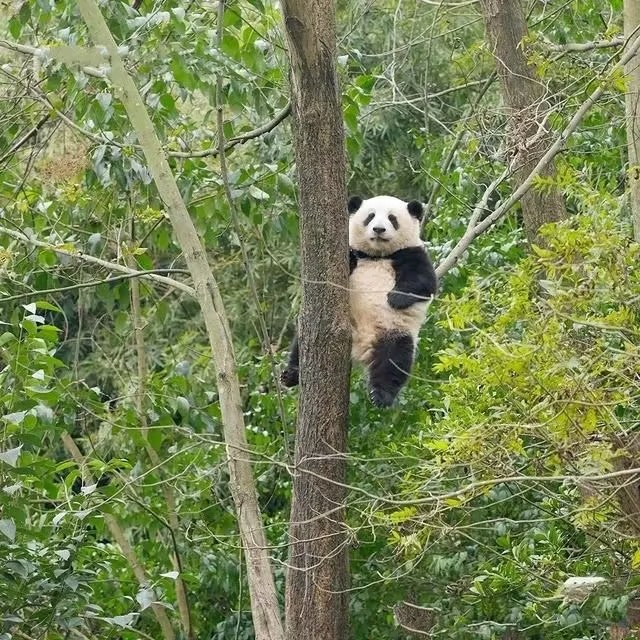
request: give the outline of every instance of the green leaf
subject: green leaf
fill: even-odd
[[[17,411],[19,412],[10,413],[3,416],[3,418],[6,422],[18,425],[22,423],[26,415],[26,411]]]
[[[223,36],[221,44],[221,49],[224,53],[230,57],[234,58],[238,58],[240,55],[240,47],[237,38],[232,35],[228,33]]]
[[[19,39],[22,31],[22,22],[16,17],[14,16],[9,19],[9,31],[12,37],[17,40]]]
[[[46,301],[40,300],[39,300],[35,303],[37,308],[48,310],[56,312],[61,312],[61,309],[57,306],[50,303]]]
[[[38,262],[40,266],[45,267],[52,267],[56,265],[58,261],[57,256],[55,252],[49,249],[44,249],[39,252],[38,257]]]

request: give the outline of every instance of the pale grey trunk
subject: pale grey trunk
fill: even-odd
[[[640,103],[640,59],[636,55],[625,64],[625,73],[627,78],[626,103],[626,119],[628,158],[629,167],[628,172],[630,203],[634,232],[634,239],[640,242]],[[624,31],[629,47],[638,35],[637,30],[640,25],[640,0],[624,0]]]
[[[487,41],[495,58],[508,120],[508,143],[511,157],[519,153],[514,179],[516,189],[527,178],[550,145],[550,136],[539,129],[549,109],[544,85],[536,78],[534,69],[528,64],[522,48],[522,42],[528,31],[521,0],[480,0],[486,31]],[[522,196],[521,205],[526,233],[530,242],[538,241],[537,233],[540,226],[546,223],[558,221],[566,217],[566,210],[562,195],[556,188],[539,190],[534,187]],[[540,172],[541,177],[554,177],[556,173],[554,162],[550,161]]]

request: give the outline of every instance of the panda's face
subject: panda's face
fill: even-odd
[[[378,196],[365,200],[355,195],[349,200],[348,207],[350,216],[349,227],[349,246],[353,249],[375,256],[387,256],[400,249],[422,245],[420,237],[420,220],[423,214],[423,208],[420,202],[414,201],[408,203],[392,196]]]

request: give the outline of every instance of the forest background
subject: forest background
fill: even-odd
[[[285,592],[297,398],[277,383],[297,314],[300,288],[299,217],[287,49],[281,6],[261,0],[105,2],[99,7],[118,48],[110,50],[93,0],[0,2],[0,639],[31,638],[283,638],[278,621]],[[337,65],[345,130],[348,192],[369,196],[385,193],[426,202],[425,240],[442,277],[440,295],[430,308],[413,376],[395,409],[381,411],[370,406],[360,371],[353,371],[350,393],[345,515],[335,553],[348,552],[348,633],[351,638],[554,639],[631,638],[640,624],[640,507],[638,458],[640,253],[640,173],[635,135],[640,14],[637,2],[610,0],[503,2],[496,0],[356,0],[336,6]],[[177,218],[183,201],[215,279],[192,268],[202,256]],[[256,618],[256,601],[274,596],[264,620]],[[264,541],[246,545],[250,527],[264,532]],[[262,523],[247,521],[253,494]],[[266,558],[270,577],[255,581]]]

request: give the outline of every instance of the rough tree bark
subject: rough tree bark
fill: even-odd
[[[302,279],[302,304],[299,322],[300,350],[300,398],[295,450],[295,470],[290,525],[290,548],[286,592],[286,637],[290,640],[339,640],[347,637],[347,595],[348,572],[343,500],[346,463],[345,459],[351,339],[348,312],[348,224],[343,120],[335,64],[336,55],[335,8],[333,0],[283,0],[282,6],[289,47],[293,121],[300,196]]]
[[[632,215],[635,241],[640,242],[640,61],[636,55],[628,61],[624,68],[628,84],[626,95],[626,121],[628,156],[629,169],[628,174],[630,197],[630,206]],[[624,33],[627,40],[627,49],[631,46],[640,26],[640,0],[624,0]]]
[[[522,42],[528,31],[521,0],[480,0],[487,40],[496,60],[503,98],[508,120],[508,144],[513,155],[519,152],[521,160],[514,174],[516,188],[520,185],[532,171],[549,146],[549,134],[537,135],[549,107],[545,97],[545,87],[535,77],[534,69],[528,64],[522,48]],[[526,233],[530,242],[537,241],[537,233],[540,226],[546,223],[560,220],[567,216],[562,194],[556,188],[543,191],[533,188],[521,197],[521,205]],[[542,177],[553,177],[555,173],[555,163],[551,162],[539,172]],[[525,147],[523,143],[534,138],[534,142]]]
[[[165,205],[174,231],[183,250],[185,259],[192,276],[210,342],[217,379],[217,383],[229,469],[231,491],[234,502],[245,555],[255,634],[257,640],[280,640],[284,637],[271,565],[249,457],[241,401],[230,328],[217,283],[209,267],[206,253],[187,210],[137,87],[125,68],[117,46],[101,13],[96,0],[78,0],[79,9],[95,44],[105,49],[109,57],[111,80],[135,130],[159,194]]]

